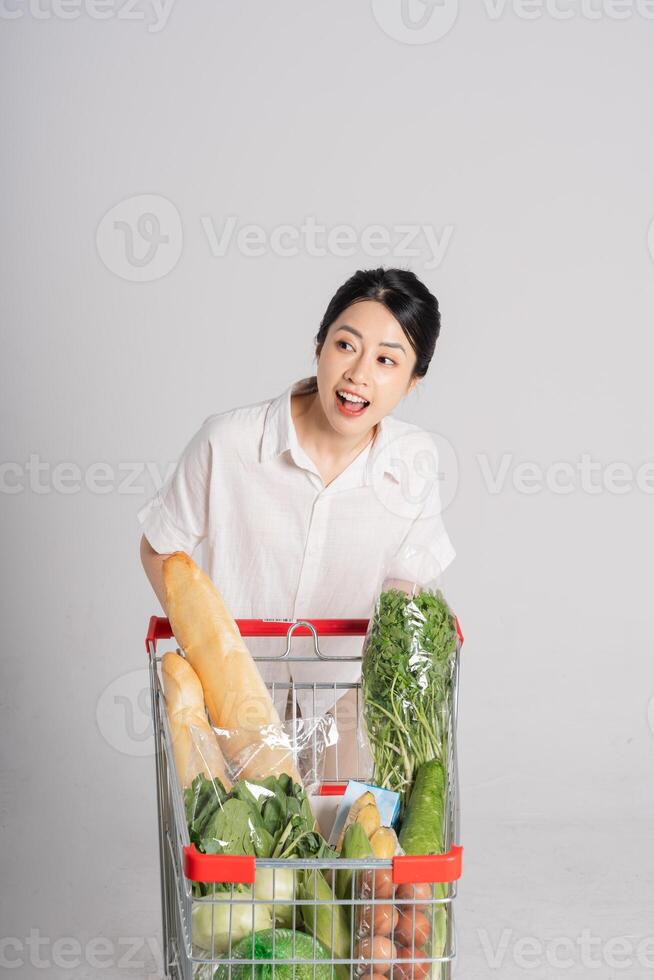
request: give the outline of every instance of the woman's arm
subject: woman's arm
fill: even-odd
[[[160,603],[165,615],[167,615],[165,600],[165,589],[163,579],[163,563],[169,554],[159,554],[152,547],[144,534],[141,539],[140,552],[141,559],[145,572]]]

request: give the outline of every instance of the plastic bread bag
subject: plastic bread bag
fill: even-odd
[[[301,717],[251,730],[251,738],[247,744],[242,745],[243,733],[217,728],[213,729],[218,744],[225,757],[229,759],[229,777],[235,783],[242,779],[259,780],[271,775],[267,765],[270,749],[274,749],[279,760],[278,769],[287,774],[299,772],[305,790],[310,796],[315,793],[323,779],[326,751],[336,745],[338,738],[338,730],[334,717],[329,713],[323,716],[306,718]],[[230,747],[235,735],[238,736],[239,748],[235,751]]]
[[[263,858],[292,856],[293,843],[297,836],[307,832],[307,848],[321,849],[320,830],[311,807],[310,796],[322,780],[325,751],[337,738],[336,725],[330,716],[301,720],[249,731],[250,743],[242,746],[243,730],[237,733],[221,729],[210,729],[211,737],[231,756],[228,781],[209,777],[201,770],[184,791],[185,815],[191,842],[203,853],[249,855]],[[271,745],[281,759],[287,751],[290,771],[299,769],[303,782],[298,782],[287,772],[271,773],[257,765],[258,758],[265,759]],[[205,729],[191,725],[189,729],[196,754],[201,757],[209,737]],[[230,740],[239,735],[239,753],[228,752]]]
[[[169,737],[178,784],[182,790],[190,786],[198,773],[211,777],[217,777],[227,789],[231,786],[226,763],[215,735],[208,722],[201,683],[195,672],[183,656],[174,652],[166,652],[161,659],[161,674],[164,696],[167,732]]]

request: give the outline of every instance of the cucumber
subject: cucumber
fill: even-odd
[[[444,768],[437,759],[422,763],[418,768],[415,781],[399,836],[400,844],[406,854],[425,855],[442,853],[444,849],[444,822],[446,799],[446,777]],[[435,957],[442,956],[447,948],[448,932],[448,906],[433,904],[431,912],[431,951],[428,955]],[[449,893],[449,885],[445,883],[433,883],[434,899],[446,898]],[[432,980],[439,980],[447,964],[433,963],[431,973]]]
[[[399,836],[399,842],[406,854],[419,855],[437,854],[443,852],[445,801],[446,802],[445,772],[440,762],[434,759],[421,764],[418,768],[415,781]]]
[[[353,823],[348,828],[344,836],[340,857],[350,859],[361,859],[373,856],[372,846],[361,824]],[[342,900],[350,900],[351,896],[352,880],[353,873],[351,869],[343,869],[336,872],[336,893],[338,898]],[[354,898],[358,897],[355,892]]]

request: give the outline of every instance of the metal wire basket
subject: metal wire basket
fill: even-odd
[[[165,977],[171,980],[334,980],[450,980],[456,948],[453,902],[461,873],[456,742],[460,648],[463,640],[457,621],[458,632],[447,748],[447,805],[445,823],[445,853],[426,856],[399,855],[388,859],[280,859],[201,854],[190,841],[181,789],[177,777],[160,676],[157,641],[173,636],[167,619],[151,617],[146,640],[150,671],[152,713],[154,725]],[[340,700],[347,694],[355,709],[354,749],[344,761],[340,737],[328,773],[311,802],[319,822],[331,818],[348,779],[368,780],[371,766],[362,735],[362,684],[335,681],[330,683],[270,682],[271,696],[287,690],[294,714],[298,690],[308,692],[315,706],[317,692],[330,692],[331,710],[338,729]],[[254,657],[258,661],[304,661],[315,658],[291,655],[292,635],[313,635],[315,657],[335,662],[358,660],[362,657],[329,657],[320,651],[319,635],[365,636],[369,620],[335,620],[235,620],[243,636],[286,636],[286,649],[278,656]],[[199,897],[193,883],[203,882],[206,895]]]

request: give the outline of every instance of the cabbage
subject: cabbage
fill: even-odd
[[[252,933],[271,928],[273,924],[273,905],[260,902],[272,903],[273,899],[292,902],[295,895],[292,869],[270,868],[258,868],[255,875],[255,887],[256,903],[253,903],[253,894],[251,886],[242,886],[239,891],[234,890],[233,897],[229,898],[229,892],[216,891],[215,900],[194,901],[192,911],[192,943],[217,955],[227,952],[229,945],[231,903],[231,939],[233,944]],[[274,919],[276,925],[285,926],[292,924],[292,905],[274,905]],[[213,919],[213,948],[211,943]]]
[[[192,915],[192,939],[194,944],[211,952],[212,956],[228,952],[230,931],[233,944],[254,932],[272,927],[272,912],[269,905],[252,904],[252,892],[247,888],[235,894],[231,900],[228,892],[218,892],[219,901],[206,900],[193,902]],[[213,948],[212,945],[212,926],[213,928]]]
[[[281,900],[292,902],[295,897],[294,877],[292,869],[272,868],[258,868],[255,875],[255,894],[257,900],[265,900],[271,903],[270,912],[274,919],[276,924],[290,928],[292,924],[292,905],[285,905],[277,904]],[[273,899],[277,900],[276,904],[272,905]]]

